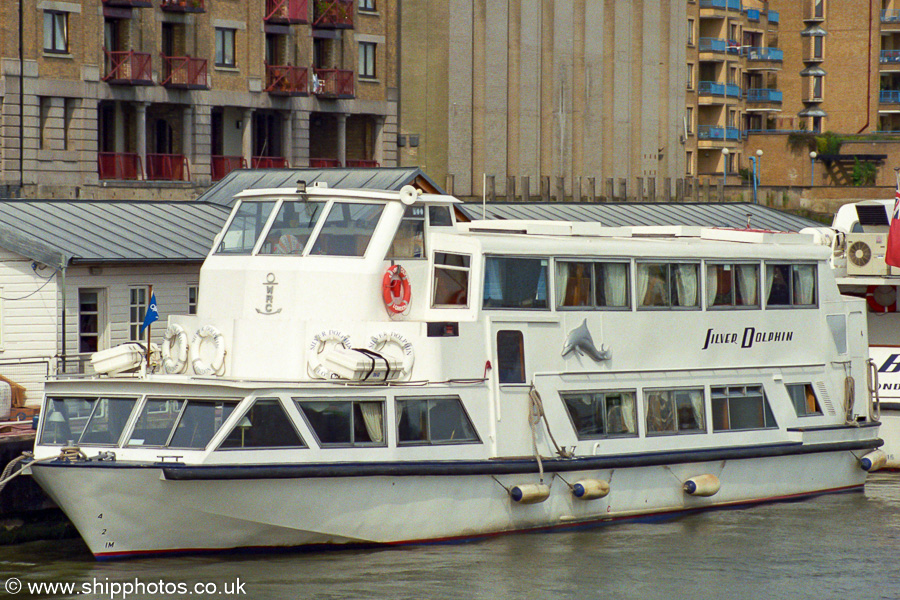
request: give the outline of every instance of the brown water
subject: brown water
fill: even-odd
[[[465,544],[354,551],[185,557],[96,563],[80,541],[46,542],[0,548],[0,600],[6,597],[2,581],[16,576],[25,587],[15,597],[34,598],[26,586],[44,582],[94,585],[90,593],[39,595],[45,597],[121,600],[143,598],[355,599],[360,598],[413,599],[677,598],[900,599],[900,474],[886,473],[871,476],[864,492],[824,496],[801,502],[771,504],[738,510],[709,511],[664,522],[615,524],[576,532],[508,535]],[[196,583],[215,585],[220,594],[166,592],[151,588],[129,592],[122,586],[139,582],[145,585],[160,581],[171,586],[181,583],[194,592]]]

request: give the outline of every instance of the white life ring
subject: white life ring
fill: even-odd
[[[212,325],[207,325],[200,328],[194,335],[191,342],[190,349],[191,355],[193,356],[192,365],[195,374],[200,375],[221,375],[224,371],[225,344],[223,334]],[[203,343],[207,338],[211,340],[215,346],[215,355],[211,362],[207,364],[203,362],[201,352],[201,347]]]
[[[166,373],[175,374],[180,374],[185,372],[188,360],[188,337],[186,332],[182,326],[173,323],[168,326],[164,336],[164,342],[162,348],[163,366]]]
[[[338,377],[322,364],[320,357],[326,350],[337,345],[340,345],[349,350],[351,346],[349,337],[338,330],[326,330],[318,333],[314,335],[308,348],[307,356],[308,376],[319,379],[333,379]]]
[[[388,351],[389,356],[402,360],[402,366],[403,378],[409,379],[415,360],[414,348],[411,342],[404,336],[398,332],[390,331],[386,331],[373,335],[370,339],[368,345],[368,349],[374,352],[383,353],[384,349],[390,345],[396,346],[399,350]]]

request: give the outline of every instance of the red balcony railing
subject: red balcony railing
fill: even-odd
[[[380,166],[378,162],[374,160],[354,159],[348,159],[346,162],[346,167],[351,168],[355,167],[358,168],[377,168]]]
[[[160,8],[165,11],[187,13],[201,13],[205,12],[205,0],[160,0]]]
[[[190,176],[189,169],[186,156],[178,154],[146,154],[147,180],[180,181],[190,181]]]
[[[320,28],[352,28],[354,24],[354,5],[353,0],[314,0],[314,5],[313,26]]]
[[[317,97],[326,98],[354,98],[354,72],[352,71],[333,69],[314,69],[313,88],[313,92]]]
[[[161,55],[163,62],[163,69],[164,79],[160,84],[170,88],[197,89],[207,89],[207,60],[183,56],[178,57]]]
[[[211,159],[212,174],[211,175],[212,181],[217,181],[223,178],[232,171],[237,169],[246,168],[246,162],[244,158],[240,156],[217,156],[213,155]]]
[[[288,168],[289,166],[285,158],[281,157],[274,157],[258,156],[251,158],[251,167],[255,169],[278,168]]]
[[[102,0],[103,6],[130,8],[145,8],[152,7],[152,2],[149,0]]]
[[[109,51],[104,49],[106,57],[106,74],[102,79],[111,84],[146,85],[153,85],[151,70],[151,55],[147,53],[140,53],[132,51]]]
[[[274,94],[294,96],[308,94],[308,69],[304,67],[299,67],[287,65],[266,65],[267,86],[265,91]]]
[[[136,180],[144,177],[139,155],[132,153],[112,153],[102,152],[98,154],[98,173],[100,179]]]
[[[342,166],[340,160],[336,159],[326,158],[309,158],[309,164],[310,168],[339,168]]]
[[[308,22],[308,4],[307,0],[266,0],[266,14],[265,21],[273,23],[296,24],[303,24]]]

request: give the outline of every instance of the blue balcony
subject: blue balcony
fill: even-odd
[[[744,49],[745,56],[751,61],[783,61],[784,54],[781,48],[749,47]]]
[[[723,53],[727,51],[728,44],[725,39],[711,38],[699,38],[699,52],[716,52]]]
[[[881,50],[880,55],[880,63],[900,63],[900,50]]]
[[[741,0],[727,0],[727,6],[728,10],[731,10],[740,12],[742,9],[742,5]]]
[[[726,96],[736,98],[741,98],[742,94],[742,91],[740,86],[736,84],[726,84]]]
[[[700,8],[726,9],[727,4],[727,0],[700,0]]]
[[[781,103],[783,100],[783,94],[781,90],[769,89],[762,89],[754,88],[747,91],[747,102],[770,103]]]
[[[881,23],[900,23],[900,9],[886,9],[881,11]]]
[[[726,92],[726,85],[710,81],[699,81],[698,94],[703,95],[725,96]]]
[[[757,9],[747,9],[746,12],[748,20],[754,22],[760,22],[760,11]]]
[[[900,104],[900,91],[894,90],[881,90],[879,94],[879,100],[881,103],[894,104]]]
[[[724,127],[718,126],[700,125],[698,128],[698,140],[730,141],[739,141],[741,137],[739,128],[733,127]]]
[[[769,10],[768,13],[768,20],[769,24],[777,24],[780,22],[780,18],[779,13],[775,11]]]

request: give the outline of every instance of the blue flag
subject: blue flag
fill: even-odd
[[[155,293],[151,295],[150,303],[143,322],[139,332],[139,334],[143,334],[143,331],[152,323],[159,319],[159,314],[157,308]]]

